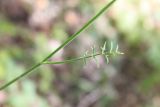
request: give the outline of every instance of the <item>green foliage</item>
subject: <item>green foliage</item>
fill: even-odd
[[[24,78],[23,80],[14,82],[11,87],[6,88],[0,92],[1,99],[5,101],[0,102],[0,106],[13,107],[22,107],[34,105],[33,101],[37,101],[35,106],[56,107],[56,105],[51,105],[50,99],[55,103],[60,102],[59,107],[68,106],[74,106],[93,93],[93,90],[98,89],[104,89],[106,94],[100,95],[100,92],[90,99],[97,97],[95,96],[99,94],[101,98],[92,105],[90,106],[99,107],[103,107],[110,106],[119,107],[128,105],[129,107],[138,102],[138,106],[145,107],[157,107],[156,102],[159,104],[159,92],[160,74],[159,57],[160,50],[159,13],[160,9],[156,0],[146,1],[130,0],[126,1],[120,0],[117,2],[108,13],[102,16],[91,26],[74,41],[68,46],[63,48],[61,52],[59,51],[51,58],[43,63],[43,66],[38,66],[31,74],[28,78]],[[28,26],[29,22],[17,22],[11,21],[9,16],[1,17],[2,13],[0,13],[0,86],[14,79],[28,68],[44,59],[50,53],[54,50],[53,48],[66,41],[74,31],[82,25],[79,23],[83,23],[94,13],[99,10],[105,1],[93,0],[67,0],[65,4],[58,7],[65,10],[57,16],[58,18],[53,21],[52,28],[47,31],[32,28],[31,26]],[[114,44],[119,44],[121,48],[125,51],[125,55],[121,56],[118,53],[118,47]],[[75,17],[75,20],[66,19],[66,15]],[[68,6],[68,1],[74,1],[70,4],[73,6]],[[30,18],[32,14],[31,10],[29,17]],[[9,8],[9,13],[13,8]],[[46,2],[50,0],[42,0]],[[89,46],[93,46],[91,50]],[[55,3],[60,1],[55,0]],[[108,42],[113,40],[113,43]],[[105,64],[104,62],[109,63],[110,64]],[[76,24],[73,27],[72,24]],[[61,64],[59,65],[53,65],[55,64]],[[7,97],[6,101],[4,97]],[[116,55],[114,59],[114,54]]]
[[[16,87],[11,88],[10,91],[12,92],[10,96],[10,105],[14,107],[28,107],[29,102],[31,105],[35,105],[35,104],[39,106],[40,107],[45,107],[43,106],[47,107],[48,106],[46,102],[39,96],[34,93],[36,93],[36,89],[35,85],[32,81],[26,80],[25,79],[22,83],[22,89],[20,90]],[[24,100],[21,100],[22,99]]]
[[[8,21],[1,17],[0,18],[0,26],[1,24],[0,29],[0,34],[6,33],[6,32],[10,34],[14,34],[12,35],[16,34],[17,30],[14,24]]]
[[[159,75],[160,77],[160,72],[156,71],[158,72],[155,72],[152,74],[147,78],[142,81],[139,87],[140,90],[144,92],[147,92],[153,88],[155,87],[153,86],[157,86],[155,85],[159,84],[160,80]]]

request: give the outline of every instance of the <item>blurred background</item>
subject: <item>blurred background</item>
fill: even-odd
[[[82,56],[86,50],[90,51],[92,46],[95,46],[98,52],[100,46],[104,45],[104,41],[107,41],[107,46],[110,47],[110,40],[119,45],[121,51],[125,53],[124,55],[120,55],[110,59],[109,65],[108,65],[103,57],[97,57],[99,68],[93,59],[88,59],[85,66],[82,61],[80,61],[68,64],[56,65],[44,65],[35,70],[34,72],[13,84],[4,90],[0,91],[0,107],[160,107],[160,48],[160,0],[117,0],[117,2],[104,14],[93,23],[85,32],[81,33],[79,37],[52,57],[49,61],[59,61]],[[0,0],[0,84],[1,86],[14,78],[36,63],[40,61],[61,44],[74,33],[103,7],[110,0]]]

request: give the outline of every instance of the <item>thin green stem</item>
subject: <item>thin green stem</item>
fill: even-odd
[[[85,56],[77,58],[65,60],[64,61],[52,62],[48,61],[42,63],[44,64],[61,64],[70,63],[82,60],[82,59],[86,59],[95,57],[103,54],[99,53],[95,53],[97,54]]]
[[[55,64],[53,65],[58,64],[63,64],[75,62],[85,59],[94,58],[94,59],[98,56],[102,56],[100,55],[111,57],[109,56],[114,56],[120,54],[116,52],[104,52],[104,53],[103,55],[101,51],[100,53],[93,53],[93,54],[80,57],[71,59],[69,59],[62,61],[55,61],[57,62],[47,61],[43,62],[43,64]]]
[[[0,90],[4,89],[12,84],[23,77],[30,73],[34,70],[40,66],[46,61],[50,58],[61,49],[65,47],[67,45],[72,41],[82,32],[90,25],[103,13],[117,0],[113,0],[105,6],[92,18],[79,30],[74,34],[68,38],[65,42],[54,51],[51,53],[45,58],[40,62],[39,63],[32,66],[32,67],[22,74],[18,76],[12,80],[0,87]]]

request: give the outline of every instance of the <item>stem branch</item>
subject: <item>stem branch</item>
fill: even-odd
[[[74,34],[68,38],[65,42],[54,51],[51,53],[45,58],[40,62],[39,63],[34,65],[29,69],[25,72],[18,76],[12,80],[5,84],[0,87],[0,90],[2,90],[9,86],[18,80],[30,73],[34,70],[40,66],[46,61],[50,58],[61,49],[65,47],[67,45],[72,41],[82,32],[90,25],[103,13],[117,0],[113,0],[105,6],[92,18],[79,30]]]

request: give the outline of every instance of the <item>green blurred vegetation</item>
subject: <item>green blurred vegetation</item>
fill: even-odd
[[[101,67],[97,68],[94,60],[88,60],[86,66],[81,62],[76,62],[71,64],[57,65],[44,65],[39,68],[33,73],[17,82],[6,89],[0,92],[0,106],[5,107],[55,107],[159,107],[160,97],[159,93],[160,87],[159,82],[160,84],[160,55],[159,57],[160,49],[160,7],[159,9],[160,2],[157,0],[148,1],[129,0],[127,1],[118,1],[112,6],[108,12],[102,16],[79,37],[68,46],[62,50],[52,58],[49,60],[53,61],[57,61],[80,56],[84,54],[86,50],[90,50],[90,47],[94,45],[98,48],[106,41],[112,41],[120,45],[120,50],[126,54],[110,59],[110,64],[106,64],[104,58],[100,57],[97,58]],[[19,75],[32,65],[40,61],[68,38],[72,34],[75,32],[104,5],[105,1],[93,0],[73,0],[61,1],[60,6],[58,1],[53,0],[53,5],[57,3],[59,7],[57,9],[62,10],[57,12],[52,10],[56,15],[51,21],[45,17],[42,17],[45,12],[50,12],[52,11],[42,9],[48,6],[47,1],[52,5],[48,0],[36,0],[37,4],[16,1],[14,5],[21,5],[25,7],[29,6],[33,8],[28,11],[28,20],[24,21],[19,19],[20,16],[15,13],[13,4],[9,5],[9,11],[4,11],[6,4],[9,4],[8,0],[4,3],[0,3],[0,83],[3,84]],[[37,12],[37,11],[43,15],[37,17],[36,21],[43,21],[39,24],[34,26],[30,21],[33,14]],[[19,21],[11,19],[15,15]],[[11,10],[14,14],[9,15]],[[21,8],[17,10],[21,12]],[[49,14],[48,17],[52,14]]]

